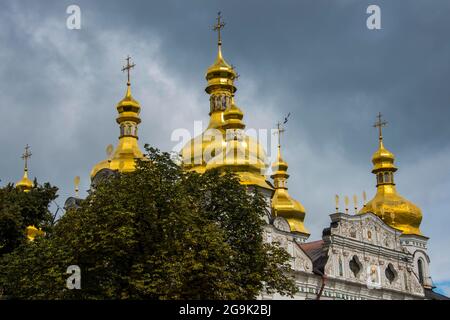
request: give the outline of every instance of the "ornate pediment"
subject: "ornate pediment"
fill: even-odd
[[[372,213],[368,213],[357,215],[349,215],[341,213],[331,214],[332,224],[331,235],[336,235],[361,242],[375,245],[390,249],[400,249],[400,239],[401,231],[394,229],[383,222],[379,217]]]

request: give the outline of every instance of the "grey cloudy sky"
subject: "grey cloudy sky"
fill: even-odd
[[[240,75],[236,100],[245,113],[247,127],[268,130],[289,111],[293,114],[284,139],[284,157],[289,163],[290,193],[302,202],[307,210],[306,224],[312,233],[312,240],[320,238],[322,229],[327,226],[334,207],[334,193],[352,196],[367,191],[369,198],[375,193],[375,180],[371,172],[371,157],[377,146],[377,135],[372,125],[378,112],[382,112],[390,124],[385,130],[385,144],[396,156],[399,169],[396,179],[399,192],[422,208],[424,217],[421,229],[430,239],[432,278],[445,290],[450,288],[450,236],[448,230],[450,223],[450,128],[448,124],[450,112],[450,45],[449,0],[422,1],[299,0],[265,1],[252,0],[206,1],[26,1],[0,0],[0,108],[2,123],[0,127],[0,184],[20,179],[23,166],[20,156],[26,143],[32,146],[31,175],[60,187],[60,205],[73,191],[73,177],[81,176],[83,190],[88,189],[90,171],[93,165],[105,158],[105,146],[117,142],[116,103],[124,96],[126,79],[120,70],[128,53],[137,65],[133,73],[133,94],[142,106],[140,133],[140,144],[147,143],[169,151],[177,144],[169,139],[176,128],[192,130],[194,121],[208,119],[209,102],[205,90],[204,72],[216,55],[216,37],[211,30],[217,11],[221,10],[227,24],[223,34],[225,59],[236,66]],[[372,31],[366,28],[366,9],[371,3],[381,6],[382,30]],[[66,29],[66,7],[72,4],[80,5],[82,13],[82,30]]]

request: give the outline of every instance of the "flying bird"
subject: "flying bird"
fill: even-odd
[[[287,116],[285,118],[283,124],[286,124],[287,123],[289,118],[291,114],[290,111]]]

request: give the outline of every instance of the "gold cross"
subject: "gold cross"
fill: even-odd
[[[221,39],[221,29],[227,24],[221,20],[222,18],[220,10],[218,13],[217,20],[217,25],[216,23],[213,27],[213,30],[218,32],[218,45],[220,45],[222,44]]]
[[[133,62],[133,64],[130,64],[131,57],[129,55],[126,59],[127,63],[127,65],[122,68],[122,72],[127,72],[128,81],[127,84],[130,85],[130,73],[131,69],[135,67],[136,66]]]
[[[281,122],[277,122],[277,131],[274,133],[278,135],[278,147],[282,146],[281,145],[281,135],[286,131],[282,126]]]
[[[25,148],[25,152],[24,153],[21,157],[25,162],[25,169],[27,169],[27,164],[29,157],[30,159],[32,155],[31,152],[29,150],[30,148],[28,144],[27,144]]]
[[[277,122],[277,132],[276,130],[275,134],[278,134],[278,147],[282,146],[281,145],[281,134],[285,132],[286,130],[281,126],[283,125],[287,123],[291,114],[290,111],[287,116],[284,119],[283,124],[281,122]]]
[[[377,117],[378,119],[376,123],[372,126],[379,129],[379,138],[381,141],[382,137],[382,127],[386,126],[388,123],[386,121],[382,121],[382,116],[381,112],[380,112]]]

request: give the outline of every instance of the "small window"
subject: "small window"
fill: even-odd
[[[355,255],[349,263],[350,270],[351,270],[355,277],[357,277],[359,274],[361,270],[362,266],[360,262],[358,257]]]
[[[367,231],[367,236],[370,241],[372,238],[372,234],[370,230]]]
[[[405,288],[408,292],[409,291],[408,282],[408,278],[405,270],[404,277]]]
[[[420,257],[418,260],[418,268],[419,280],[422,285],[424,282],[424,278],[423,265],[423,261]]]
[[[390,174],[387,172],[385,172],[384,175],[384,181],[385,183],[389,183],[390,181]]]
[[[382,173],[379,173],[377,176],[378,184],[384,183],[383,182],[383,177]]]
[[[343,274],[343,267],[341,257],[339,257],[339,276],[341,276],[342,278]]]
[[[395,269],[391,263],[389,263],[385,271],[386,278],[388,279],[391,284],[396,278],[397,274],[397,272],[395,270]]]

